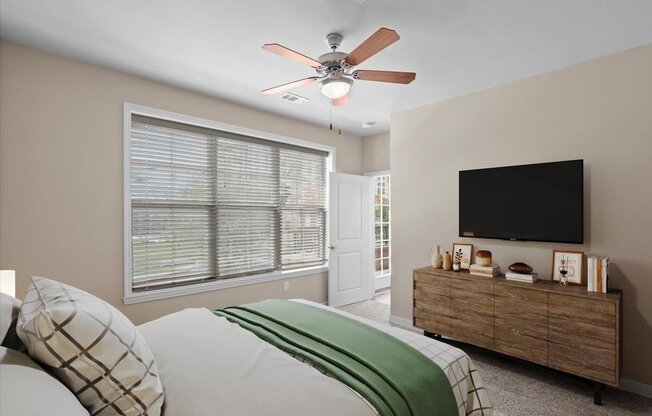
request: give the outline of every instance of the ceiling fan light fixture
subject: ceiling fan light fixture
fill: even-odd
[[[330,99],[337,99],[346,96],[349,92],[353,83],[353,81],[347,78],[341,77],[336,78],[331,78],[320,81],[320,85],[321,91],[323,95]]]

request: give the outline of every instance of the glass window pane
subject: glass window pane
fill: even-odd
[[[375,225],[375,271],[374,275],[378,277],[388,275],[391,261],[390,258],[391,253],[390,244],[390,198],[390,178],[388,174],[383,176],[378,176],[374,178],[374,189],[375,193],[374,197],[375,209],[374,213]]]

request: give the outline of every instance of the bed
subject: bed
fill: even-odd
[[[128,323],[111,326],[125,318],[107,304],[89,294],[43,278],[40,290],[28,291],[24,300],[31,310],[22,305],[17,324],[19,337],[25,340],[30,357],[50,375],[67,385],[69,396],[83,404],[82,414],[139,414],[177,416],[228,415],[268,415],[307,416],[316,415],[367,416],[394,414],[432,414],[416,406],[393,412],[379,406],[364,389],[353,387],[338,376],[338,369],[333,370],[309,359],[304,355],[273,344],[230,316],[203,308],[186,309],[130,329]],[[423,400],[443,394],[451,394],[455,409],[438,414],[479,415],[496,415],[479,373],[471,360],[462,350],[407,330],[378,323],[309,301],[296,299],[291,301],[267,301],[264,305],[276,304],[290,311],[314,311],[328,317],[328,321],[339,321],[362,333],[378,333],[380,338],[386,337],[407,356],[415,355],[441,370],[446,385],[420,387]],[[50,309],[46,315],[49,323],[57,316],[65,316],[65,325],[55,324],[53,328],[67,328],[69,338],[74,337],[73,321],[88,316],[79,326],[81,336],[86,337],[95,331],[84,326],[99,324],[97,334],[122,333],[122,342],[117,348],[112,336],[93,336],[93,345],[70,353],[72,357],[94,354],[92,365],[71,370],[68,364],[75,360],[42,355],[51,352],[53,345],[40,350],[26,333],[33,327],[42,335],[45,320],[30,327],[30,316],[43,317],[43,312],[36,312],[35,298],[51,296],[44,304],[53,310],[58,306],[68,310],[60,315]],[[103,392],[98,406],[92,402],[101,393],[89,392],[87,380],[103,378],[91,376],[81,377],[79,373],[96,370],[98,360],[121,362],[122,373],[114,372],[128,380],[128,372],[146,375],[121,392],[133,393],[144,407],[139,408],[123,397],[119,398]],[[0,414],[35,414],[25,408],[28,404],[24,397],[33,393],[6,386],[8,364],[16,366],[16,356],[7,362],[5,349],[0,374],[3,378]],[[302,313],[304,325],[302,335],[312,330],[310,314]],[[364,337],[347,336],[363,348],[370,348]],[[114,342],[113,347],[100,351],[100,345],[107,337]],[[395,364],[405,361],[400,355],[388,356],[386,362]],[[66,303],[56,291],[62,289],[75,301]],[[68,397],[62,414],[73,415],[68,407],[76,405]],[[112,383],[102,386],[103,381],[91,386],[97,390],[108,389]],[[375,343],[381,358],[390,350]],[[83,314],[80,309],[99,307],[91,313]],[[135,359],[134,364],[126,365],[124,356]],[[41,338],[50,341],[56,337],[49,333]],[[128,386],[128,381],[122,381],[121,387]],[[70,349],[71,343],[66,340],[65,347]],[[10,355],[23,354],[10,350]]]

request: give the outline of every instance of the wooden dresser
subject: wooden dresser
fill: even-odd
[[[452,272],[425,267],[414,270],[413,305],[414,326],[423,330],[430,335],[441,335],[472,344],[588,379],[595,382],[595,403],[599,404],[602,384],[619,387],[622,350],[621,346],[622,292],[613,290],[606,294],[590,293],[583,287],[574,286],[564,287],[555,282],[542,281],[532,284],[510,281],[502,277],[483,277],[471,275],[467,272]]]

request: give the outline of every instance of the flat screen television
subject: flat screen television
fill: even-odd
[[[489,238],[497,239],[569,243],[583,243],[583,160],[566,161],[459,171],[459,236],[464,237]]]

